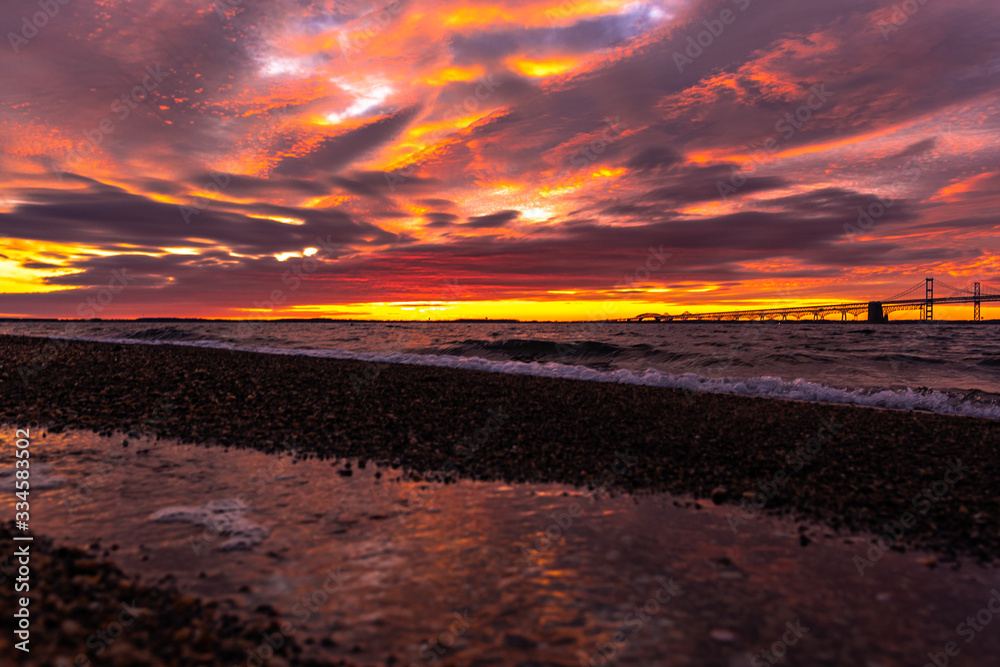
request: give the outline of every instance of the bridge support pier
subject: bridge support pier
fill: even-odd
[[[868,323],[888,323],[889,319],[885,313],[881,302],[868,302]]]

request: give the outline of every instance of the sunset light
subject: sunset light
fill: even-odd
[[[952,282],[989,281],[998,192],[995,57],[971,38],[952,43],[947,26],[961,18],[930,2],[897,33],[892,11],[878,4],[860,5],[834,23],[804,11],[775,23],[757,2],[729,0],[716,9],[693,2],[585,0],[527,3],[225,3],[213,8],[188,0],[156,3],[70,3],[35,36],[0,53],[6,85],[0,253],[4,268],[1,316],[68,316],[118,268],[144,276],[105,308],[105,317],[164,316],[242,317],[242,302],[260,301],[322,241],[337,250],[315,254],[316,268],[285,303],[259,313],[270,317],[347,312],[359,319],[487,317],[568,320],[605,316],[617,282],[643,265],[649,246],[664,246],[673,256],[613,308],[616,319],[652,312],[704,312],[771,301],[760,281],[781,281],[786,306],[889,296],[932,274]],[[461,278],[463,293],[439,310],[405,311],[375,306],[378,302],[432,300],[446,282]],[[933,76],[911,65],[929,41],[943,54]],[[107,50],[89,34],[129,41],[146,24],[141,48]],[[680,289],[694,278],[720,285],[712,289]],[[865,211],[892,202],[869,226]],[[71,60],[85,68],[76,74],[62,64]]]

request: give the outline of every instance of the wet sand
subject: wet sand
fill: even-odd
[[[0,420],[16,426],[36,424],[55,429],[74,427],[104,432],[151,433],[188,442],[221,444],[324,458],[355,457],[436,479],[471,479],[561,483],[642,493],[663,491],[721,502],[740,521],[756,513],[753,504],[842,530],[890,532],[884,546],[928,548],[946,556],[965,555],[986,561],[1000,553],[1000,496],[995,489],[1000,473],[1000,423],[970,418],[724,395],[685,393],[677,390],[423,367],[161,345],[128,345],[1,337],[0,348]],[[624,451],[630,464],[615,464]]]
[[[126,574],[154,587],[175,587],[256,630],[240,636],[256,650],[265,644],[262,626],[286,627],[304,659],[365,665],[600,665],[603,651],[621,665],[714,665],[733,667],[772,664],[763,651],[777,651],[786,665],[921,665],[953,641],[962,651],[950,664],[987,665],[1000,653],[1000,619],[967,642],[956,626],[985,608],[1000,583],[1000,571],[961,559],[947,562],[928,552],[889,550],[861,575],[853,558],[868,551],[870,535],[850,536],[822,526],[760,516],[733,530],[727,518],[733,507],[664,494],[607,496],[560,484],[517,484],[464,480],[447,483],[400,479],[403,471],[359,464],[358,460],[303,460],[255,451],[67,431],[36,435],[31,446],[41,467],[38,478],[54,484],[33,494],[33,526],[61,543],[92,545],[92,559],[117,561]],[[224,550],[232,520],[212,527],[150,521],[166,508],[240,499],[248,508],[239,517],[267,532],[260,543],[245,550]],[[60,649],[84,651],[81,638],[95,631],[83,618],[77,644],[54,629]],[[35,612],[39,619],[59,614],[45,606]]]

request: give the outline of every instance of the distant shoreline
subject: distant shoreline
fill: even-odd
[[[828,320],[777,321],[773,320],[759,321],[696,320],[684,321],[662,321],[582,320],[534,320],[475,318],[463,318],[451,320],[423,320],[316,318],[192,318],[157,317],[121,319],[102,318],[82,319],[46,318],[22,318],[0,317],[0,322],[27,322],[78,323],[127,322],[142,323],[229,322],[233,323],[250,322],[336,323],[383,323],[438,324],[473,323],[496,324],[512,323],[521,324],[560,324],[605,323],[653,325],[702,324],[814,324],[818,323],[837,324],[860,324],[878,326],[913,323],[927,324],[917,319],[898,319],[883,323],[873,323],[862,320],[854,320],[847,322]],[[934,320],[931,324],[940,323],[1000,324],[1000,319],[985,319],[980,321],[952,319]]]

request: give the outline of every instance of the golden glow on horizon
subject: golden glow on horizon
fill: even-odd
[[[551,300],[518,300],[451,302],[435,301],[416,301],[302,305],[271,311],[247,308],[238,317],[288,318],[305,317],[322,317],[375,320],[402,320],[411,319],[448,321],[458,319],[517,319],[523,321],[594,321],[626,319],[644,313],[671,314],[717,312],[770,307],[776,304],[772,301],[762,299],[718,303],[704,306],[639,299],[572,301],[555,299]],[[939,306],[934,310],[938,319],[971,319],[972,307],[968,306]],[[781,303],[782,307],[821,305],[851,300],[834,297],[811,299],[794,299]],[[890,314],[892,320],[910,320],[919,318],[919,311],[901,311]],[[987,303],[983,305],[983,319],[1000,316],[1000,309]],[[556,290],[553,294],[567,294],[571,291]],[[832,314],[827,319],[831,321],[835,319]],[[694,293],[702,290],[686,290]],[[807,321],[810,315],[800,321]]]

